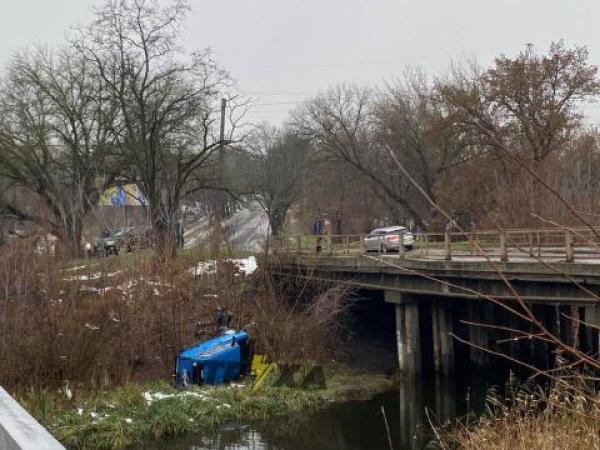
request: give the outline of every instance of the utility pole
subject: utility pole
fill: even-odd
[[[225,119],[227,100],[225,99],[221,99],[221,110],[220,133],[219,160],[219,182],[222,188],[223,183],[224,167],[224,160],[225,162],[224,153],[225,127]]]
[[[224,196],[222,191],[224,180],[224,166],[225,162],[224,151],[225,129],[225,119],[227,100],[225,99],[221,99],[221,113],[219,146],[218,177],[218,190],[215,196],[215,200],[213,205],[214,223],[214,238],[215,258],[217,261],[220,257],[220,253],[222,236],[221,217],[224,204]]]

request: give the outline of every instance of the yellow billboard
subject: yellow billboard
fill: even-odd
[[[114,186],[106,189],[101,197],[100,205],[104,206],[143,206],[147,203],[143,195],[136,184],[124,184],[126,185]]]

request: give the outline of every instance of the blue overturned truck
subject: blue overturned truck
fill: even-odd
[[[218,336],[191,347],[184,349],[177,357],[175,369],[176,384],[181,387],[196,384],[218,385],[238,379],[240,375],[249,370],[250,353],[249,336],[247,332],[243,330],[237,331],[229,330]]]

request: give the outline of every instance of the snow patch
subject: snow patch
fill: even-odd
[[[102,273],[98,272],[89,275],[85,275],[73,276],[66,278],[63,279],[63,281],[87,281],[96,280],[100,278]]]
[[[226,259],[225,261],[233,264],[239,271],[245,275],[250,275],[257,270],[258,266],[255,256],[248,256],[250,257],[235,259]],[[201,275],[214,274],[217,272],[217,264],[215,260],[208,260],[206,261],[201,261],[194,267],[188,269],[188,272],[195,276]]]
[[[249,257],[241,259],[234,260],[230,260],[239,267],[240,271],[244,273],[245,275],[249,275],[255,272],[258,267],[256,259],[254,256],[249,256]]]
[[[155,392],[147,391],[142,394],[148,406],[150,406],[154,402],[162,400],[171,398],[184,397],[192,397],[204,401],[210,400],[211,398],[208,394],[200,392],[188,391],[175,394],[168,394],[160,392]]]

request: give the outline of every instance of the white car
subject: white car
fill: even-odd
[[[400,236],[403,235],[403,243],[404,249],[409,250],[413,248],[415,240],[413,235],[406,227],[400,226],[393,226],[389,227],[381,228],[371,231],[365,238],[365,243],[366,251],[376,251],[380,252],[399,251],[400,247]]]

